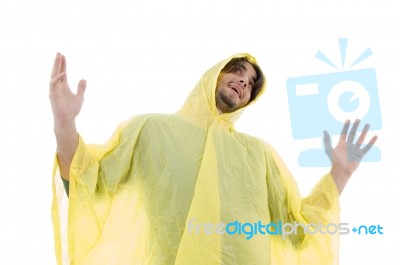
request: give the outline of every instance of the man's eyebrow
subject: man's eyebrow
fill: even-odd
[[[247,67],[244,65],[240,65],[238,66],[240,70],[242,70],[246,72],[248,71]]]

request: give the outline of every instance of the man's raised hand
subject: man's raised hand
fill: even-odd
[[[55,125],[62,125],[74,122],[75,118],[79,113],[81,109],[83,102],[84,98],[84,94],[86,87],[86,81],[81,79],[78,85],[77,92],[75,95],[70,89],[67,81],[66,66],[66,60],[64,55],[57,53],[54,63],[51,75],[50,88],[49,96],[53,113]]]
[[[49,97],[51,104],[54,120],[54,129],[57,145],[57,155],[59,164],[60,174],[64,179],[69,180],[69,171],[73,156],[76,150],[78,143],[78,133],[76,129],[75,118],[79,113],[83,103],[86,84],[86,80],[80,80],[76,95],[70,89],[67,81],[66,68],[66,61],[64,56],[57,52],[51,76]]]
[[[330,172],[338,188],[339,194],[341,193],[350,177],[358,167],[364,156],[365,156],[375,143],[378,137],[376,135],[372,137],[366,145],[362,147],[368,132],[369,128],[368,124],[365,125],[359,137],[356,140],[356,135],[360,120],[357,119],[354,123],[350,131],[349,132],[350,122],[349,120],[346,121],[341,132],[339,141],[335,148],[332,147],[330,136],[328,132],[324,130],[324,141],[325,151],[332,163],[332,167]]]

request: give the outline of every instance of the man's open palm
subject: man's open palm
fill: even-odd
[[[350,131],[349,132],[350,122],[349,120],[346,121],[341,132],[339,141],[336,147],[332,148],[330,136],[328,132],[324,130],[324,139],[325,151],[332,163],[332,168],[336,170],[341,172],[340,175],[350,177],[353,173],[358,167],[364,156],[365,156],[375,143],[377,139],[377,136],[372,137],[368,143],[363,147],[362,146],[367,135],[369,128],[369,124],[365,125],[360,136],[356,140],[356,135],[360,120],[357,119],[354,123]]]
[[[66,66],[66,62],[65,57],[59,53],[57,53],[54,63],[52,72],[51,76],[50,89],[49,95],[55,123],[67,123],[73,121],[80,111],[83,103],[84,98],[84,94],[86,87],[86,81],[81,79],[78,85],[77,93],[75,95],[70,89],[67,81]]]

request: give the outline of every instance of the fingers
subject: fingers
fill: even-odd
[[[66,61],[65,56],[59,53],[57,53],[55,58],[54,61],[53,67],[51,75],[51,79],[55,78],[58,75],[64,72],[66,72]]]
[[[361,133],[356,142],[356,146],[359,148],[362,145],[365,140],[370,127],[370,125],[369,124],[365,124]],[[357,119],[354,123],[350,132],[349,133],[347,141],[349,143],[353,143],[358,128],[360,123],[360,119]],[[360,148],[363,157],[370,149],[371,149],[377,140],[378,137],[375,135],[361,150]],[[344,133],[346,125],[345,125],[342,131],[342,135]]]
[[[364,155],[371,149],[377,140],[378,138],[379,137],[375,135],[368,143],[366,146],[361,149],[361,150],[363,154]]]
[[[59,73],[66,73],[66,64],[66,60],[64,55],[60,55],[60,62]],[[65,74],[64,80],[62,80],[67,82],[67,75]]]
[[[53,67],[51,75],[51,79],[52,79],[57,75],[60,73],[59,70],[60,60],[61,54],[59,53],[57,53],[55,58],[54,60]]]
[[[351,129],[347,139],[347,142],[352,143],[354,142],[352,141],[354,141],[357,130],[360,123],[360,120],[358,119],[356,119],[352,127],[352,129]]]
[[[77,96],[80,97],[82,99],[84,98],[84,94],[86,89],[86,80],[80,80],[79,85],[78,83]]]
[[[61,73],[62,72],[66,72],[66,59],[64,55],[61,55],[60,62],[60,68],[59,72]]]
[[[332,161],[332,148],[331,139],[329,133],[327,131],[323,131],[324,135],[323,142],[324,140],[324,144],[325,152],[328,156],[331,161]]]
[[[370,126],[368,125],[370,124],[366,124],[363,129],[361,134],[358,139],[356,143],[357,145],[361,146],[361,145],[364,141],[368,132]]]
[[[55,89],[57,83],[61,80],[65,78],[66,74],[64,71],[63,73],[61,73],[57,75],[53,78],[51,79],[50,83],[50,87],[51,89]]]
[[[346,121],[342,129],[340,136],[340,140],[341,140],[345,141],[347,137],[348,130],[350,125],[350,120],[346,120]]]

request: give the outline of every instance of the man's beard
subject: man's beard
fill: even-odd
[[[237,104],[233,99],[228,96],[221,90],[219,90],[216,94],[216,104],[217,108],[221,110],[224,113],[228,112],[232,112],[236,110],[237,108]]]

